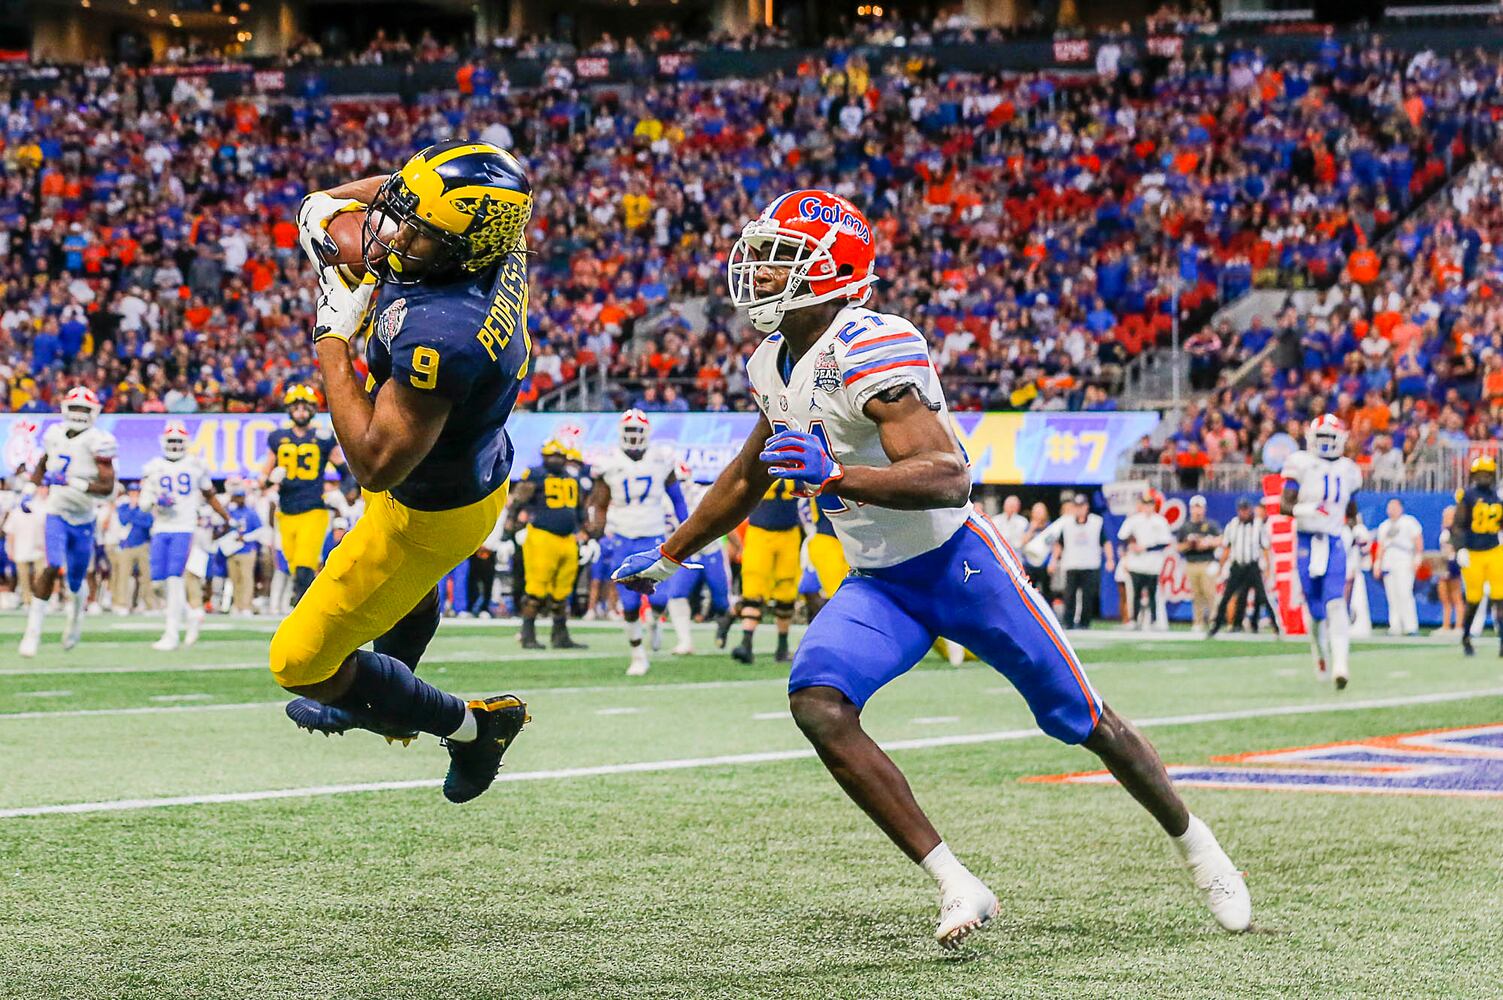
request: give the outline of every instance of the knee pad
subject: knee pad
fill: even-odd
[[[748,619],[760,621],[762,617],[763,603],[761,600],[753,599],[743,599],[737,610],[738,616],[744,619]]]
[[[772,601],[768,603],[768,608],[772,613],[775,619],[782,620],[784,619],[791,620],[794,615],[795,606],[792,602],[780,601]]]

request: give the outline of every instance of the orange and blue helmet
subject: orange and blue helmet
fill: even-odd
[[[786,193],[769,204],[757,218],[747,223],[732,250],[727,265],[727,279],[733,305],[746,311],[749,321],[764,334],[776,330],[786,312],[829,301],[844,300],[858,305],[868,300],[874,280],[875,244],[874,231],[863,213],[850,201],[826,190],[806,189]],[[757,273],[770,265],[787,268],[784,285],[775,292],[760,292],[756,285]]]

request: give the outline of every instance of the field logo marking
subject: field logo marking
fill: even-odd
[[[1212,758],[1213,766],[1177,765],[1167,769],[1177,784],[1207,788],[1350,793],[1431,795],[1478,798],[1503,796],[1503,722],[1488,725],[1429,730],[1312,746],[1249,752]],[[1023,778],[1028,783],[1108,784],[1115,781],[1107,771],[1096,771]]]

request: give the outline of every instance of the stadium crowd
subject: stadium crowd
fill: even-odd
[[[419,146],[470,134],[519,150],[534,180],[532,321],[535,358],[523,405],[589,369],[605,369],[625,399],[649,409],[744,407],[742,365],[756,339],[720,295],[724,256],[743,222],[775,195],[796,186],[826,185],[864,205],[878,230],[881,307],[916,318],[929,332],[959,408],[1112,408],[1129,360],[1166,339],[1176,303],[1188,328],[1253,283],[1320,287],[1475,148],[1491,143],[1500,67],[1484,57],[1413,60],[1380,48],[1313,49],[1309,62],[1267,63],[1256,49],[1187,50],[1185,59],[1142,61],[1129,48],[1090,77],[945,73],[915,54],[834,48],[773,79],[581,89],[558,75],[531,91],[461,66],[455,91],[411,100],[339,101],[316,95],[215,101],[202,82],[184,75],[167,96],[122,71],[99,67],[46,94],[5,93],[0,215],[5,261],[0,277],[0,407],[44,411],[76,383],[95,388],[110,413],[273,409],[284,385],[313,376],[308,339],[313,283],[297,251],[292,215],[305,190],[388,169]],[[1437,227],[1409,222],[1401,239],[1434,240]],[[703,324],[675,307],[705,295]]]
[[[1271,324],[1259,316],[1239,335],[1207,328],[1187,341],[1192,377],[1211,389],[1239,366],[1248,365],[1248,377],[1235,388],[1224,384],[1205,398],[1160,448],[1145,441],[1134,461],[1175,465],[1192,489],[1205,467],[1223,463],[1256,463],[1269,439],[1282,432],[1302,441],[1304,423],[1320,413],[1334,412],[1350,426],[1355,451],[1376,488],[1395,488],[1485,443],[1503,440],[1503,171],[1490,159],[1474,161],[1443,196],[1403,223],[1383,256],[1354,253],[1336,283],[1318,293],[1307,312],[1289,306]]]

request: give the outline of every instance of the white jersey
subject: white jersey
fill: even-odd
[[[56,423],[47,428],[42,442],[46,455],[46,472],[48,477],[63,481],[49,487],[46,503],[46,513],[59,516],[70,524],[79,525],[94,522],[96,504],[103,499],[67,483],[81,478],[91,484],[100,481],[97,459],[113,459],[117,453],[117,443],[113,434],[93,426],[70,437],[64,424]]]
[[[185,457],[175,462],[160,456],[148,462],[143,471],[141,482],[141,507],[153,514],[152,535],[175,533],[193,533],[198,526],[200,509],[205,503],[202,490],[212,488],[212,480],[200,461],[192,457]],[[162,505],[157,502],[161,497],[171,497],[171,505]]]
[[[876,424],[865,415],[862,408],[877,393],[898,385],[913,385],[948,427],[949,417],[940,380],[929,355],[927,341],[908,320],[858,307],[844,307],[827,329],[793,368],[785,384],[780,368],[784,344],[781,334],[767,336],[746,364],[752,395],[775,431],[792,427],[818,435],[836,461],[852,466],[886,467],[892,464],[882,446]],[[858,568],[888,568],[941,546],[965,525],[971,506],[907,512],[832,498],[821,501],[821,512],[827,514],[851,566]]]
[[[1078,520],[1072,513],[1061,516],[1043,533],[1049,537],[1051,546],[1057,540],[1061,546],[1060,567],[1065,570],[1100,570],[1104,562],[1104,551],[1107,539],[1103,517],[1094,513],[1088,513],[1084,521]]]
[[[635,460],[620,448],[592,470],[595,478],[605,482],[610,491],[609,522],[615,534],[624,538],[650,538],[664,535],[668,527],[666,485],[676,466],[673,452],[666,446],[651,445]]]
[[[1175,538],[1167,520],[1157,512],[1134,512],[1125,519],[1118,533],[1118,539],[1123,542],[1136,541],[1144,551],[1132,551],[1130,547],[1123,551],[1121,561],[1129,573],[1146,574],[1157,576],[1162,570]]]
[[[1340,534],[1346,522],[1346,509],[1362,482],[1361,470],[1350,458],[1324,459],[1300,449],[1286,459],[1281,473],[1286,483],[1298,484],[1297,502],[1323,505],[1326,512],[1296,516],[1296,528],[1302,532],[1335,536]]]

